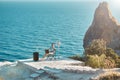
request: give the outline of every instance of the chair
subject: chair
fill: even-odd
[[[51,57],[52,58],[56,57],[55,56],[56,51],[55,50],[53,51],[49,51],[49,49],[46,49],[45,51],[45,55],[42,57],[45,58],[45,57],[50,58]]]

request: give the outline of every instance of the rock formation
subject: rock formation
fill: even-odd
[[[97,39],[103,39],[107,42],[107,46],[114,49],[115,50],[120,50],[120,26],[116,19],[112,16],[111,11],[109,9],[109,5],[105,2],[101,2],[103,3],[100,3],[95,12],[94,17],[92,24],[89,28],[85,35],[84,40],[84,46],[83,44],[84,48],[88,47],[86,46],[89,45],[92,40]]]

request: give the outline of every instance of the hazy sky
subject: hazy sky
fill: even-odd
[[[35,1],[39,2],[43,1],[42,2],[44,1],[45,2],[49,1],[47,2],[54,2],[52,1],[57,2],[65,2],[63,1],[67,2],[71,2],[72,1],[74,2],[78,1],[76,2],[80,1],[78,2],[83,1],[89,2],[87,1],[92,2],[92,1],[95,2],[93,1],[100,2],[107,1],[110,5],[118,8],[119,7],[120,9],[120,0],[0,0],[1,1],[15,1],[22,2],[20,1],[25,2],[23,1],[27,2],[31,1],[29,2],[37,2]]]
[[[108,0],[0,0],[3,1],[110,1]]]
[[[32,1],[37,2],[35,1],[39,2],[43,1],[42,2],[44,1],[45,2],[49,1],[47,2],[54,2],[52,1],[59,2],[65,2],[63,1],[68,2],[74,1],[72,2],[80,1],[78,2],[82,1],[86,1],[89,2],[87,1],[91,2],[89,1],[93,2],[91,1],[101,2],[106,1],[113,7],[115,7],[120,8],[120,0],[0,0],[1,1],[15,1],[22,2],[20,1],[25,2],[23,1],[27,2],[25,1],[30,2],[34,2]]]

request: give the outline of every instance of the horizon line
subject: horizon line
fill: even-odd
[[[102,1],[96,0],[88,0],[90,1],[86,0],[0,0],[0,2],[97,2],[108,1],[110,0],[100,0]]]

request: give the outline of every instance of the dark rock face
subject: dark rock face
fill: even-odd
[[[105,2],[101,3],[100,3],[95,12],[94,17],[92,24],[87,31],[84,38],[84,45],[83,45],[85,49],[88,45],[89,45],[92,40],[97,39],[102,39],[106,41],[107,42],[107,46],[112,48],[116,50],[116,49],[119,50],[120,50],[120,26],[117,21],[112,15],[110,9],[109,11],[109,7],[107,3]]]

